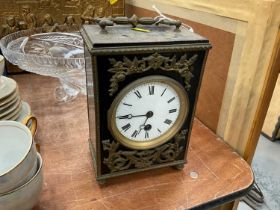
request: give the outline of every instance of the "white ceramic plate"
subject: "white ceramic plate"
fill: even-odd
[[[14,92],[17,87],[17,83],[14,80],[4,76],[2,76],[2,81],[3,83],[0,88],[0,100],[8,96]]]

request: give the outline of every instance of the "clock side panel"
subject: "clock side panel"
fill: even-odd
[[[89,147],[91,152],[92,158],[92,162],[95,169],[95,172],[96,176],[100,176],[100,164],[101,166],[100,159],[100,146],[99,141],[100,143],[99,136],[100,136],[99,129],[100,131],[99,122],[99,105],[98,101],[99,103],[98,83],[95,58],[94,56],[92,57],[87,48],[86,46],[85,49],[85,68],[86,72],[87,94],[88,113],[89,129]]]
[[[190,139],[190,136],[193,124],[193,120],[194,120],[197,103],[198,98],[202,80],[203,78],[205,67],[206,62],[207,60],[209,49],[208,49],[203,52],[203,56],[201,58],[201,62],[199,66],[197,66],[197,69],[195,74],[194,75],[196,78],[193,85],[191,97],[192,99],[191,105],[192,103],[192,108],[190,111],[188,120],[189,122],[188,130],[189,130],[185,147],[188,148]],[[186,150],[184,156],[184,160],[187,160],[187,154],[188,150]]]
[[[191,125],[193,120],[196,101],[201,78],[204,61],[207,53],[205,49],[198,50],[190,49],[185,50],[169,52],[157,50],[153,52],[132,54],[112,55],[100,55],[96,57],[96,65],[98,73],[98,82],[97,86],[99,94],[99,118],[100,136],[99,140],[100,150],[100,176],[109,177],[137,171],[141,171],[171,165],[181,164],[185,162],[185,157],[187,150]],[[155,152],[151,149],[147,150],[138,151],[127,148],[115,141],[108,128],[108,112],[114,99],[122,89],[132,82],[140,78],[154,75],[159,75],[166,76],[175,80],[181,84],[185,89],[185,93],[189,100],[189,111],[185,121],[177,135],[162,145],[159,146],[153,150],[160,150],[162,146],[173,148],[177,147],[176,152],[178,152],[177,156],[169,161],[162,160],[157,162],[150,163],[144,163],[138,164],[133,160],[128,157],[131,152],[144,155]],[[114,162],[116,158],[121,162]],[[170,154],[175,151],[170,150]],[[120,164],[116,167],[114,166]]]

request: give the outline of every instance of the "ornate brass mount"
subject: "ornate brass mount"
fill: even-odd
[[[103,163],[107,165],[111,172],[116,172],[128,169],[132,167],[138,168],[143,168],[151,166],[154,164],[167,163],[175,160],[181,154],[183,150],[183,146],[180,146],[182,142],[186,139],[187,130],[183,130],[174,136],[173,141],[162,145],[152,149],[140,151],[138,150],[127,151],[118,149],[120,145],[117,141],[103,140],[102,142],[104,151],[109,151],[108,157],[104,159]]]
[[[175,55],[171,58],[163,56],[158,53],[155,53],[149,56],[139,60],[136,55],[132,61],[125,56],[123,57],[123,61],[118,61],[113,58],[108,59],[113,66],[113,67],[107,70],[110,72],[115,74],[110,79],[111,85],[110,83],[109,95],[112,96],[117,91],[119,86],[118,83],[125,80],[126,76],[137,73],[141,73],[152,70],[175,71],[181,75],[184,79],[185,87],[187,91],[191,88],[190,81],[193,76],[192,71],[193,65],[197,59],[198,55],[196,54],[188,59],[186,53],[178,59]]]
[[[125,17],[105,18],[98,18],[94,20],[98,23],[102,30],[101,29],[101,33],[107,33],[106,28],[106,26],[113,26],[114,24],[125,25],[132,25],[133,28],[137,27],[138,24],[145,25],[151,25],[155,24],[156,25],[163,24],[167,25],[174,26],[176,27],[174,31],[179,33],[180,29],[179,29],[182,24],[181,21],[177,20],[162,19],[149,17],[145,17],[139,18],[135,15],[134,14],[131,18]]]

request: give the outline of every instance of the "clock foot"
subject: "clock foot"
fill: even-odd
[[[172,167],[176,169],[179,170],[183,170],[184,168],[184,164],[179,164]]]
[[[104,180],[97,180],[97,181],[99,185],[103,185],[107,182]]]

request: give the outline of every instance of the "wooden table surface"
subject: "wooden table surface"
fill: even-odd
[[[136,210],[178,210],[190,208],[202,209],[234,199],[246,193],[252,184],[254,179],[250,166],[227,145],[199,121],[195,120],[192,132],[188,156],[188,162],[181,172],[170,167],[113,178],[107,181],[105,185],[99,186],[95,180],[88,144],[88,126],[86,96],[81,96],[75,101],[65,104],[59,104],[55,101],[54,90],[58,83],[57,79],[29,74],[12,76],[18,82],[22,98],[31,105],[33,114],[37,117],[39,126],[37,131],[36,140],[41,146],[44,168],[44,185],[40,202],[34,209],[39,210],[101,210],[105,209]]]

